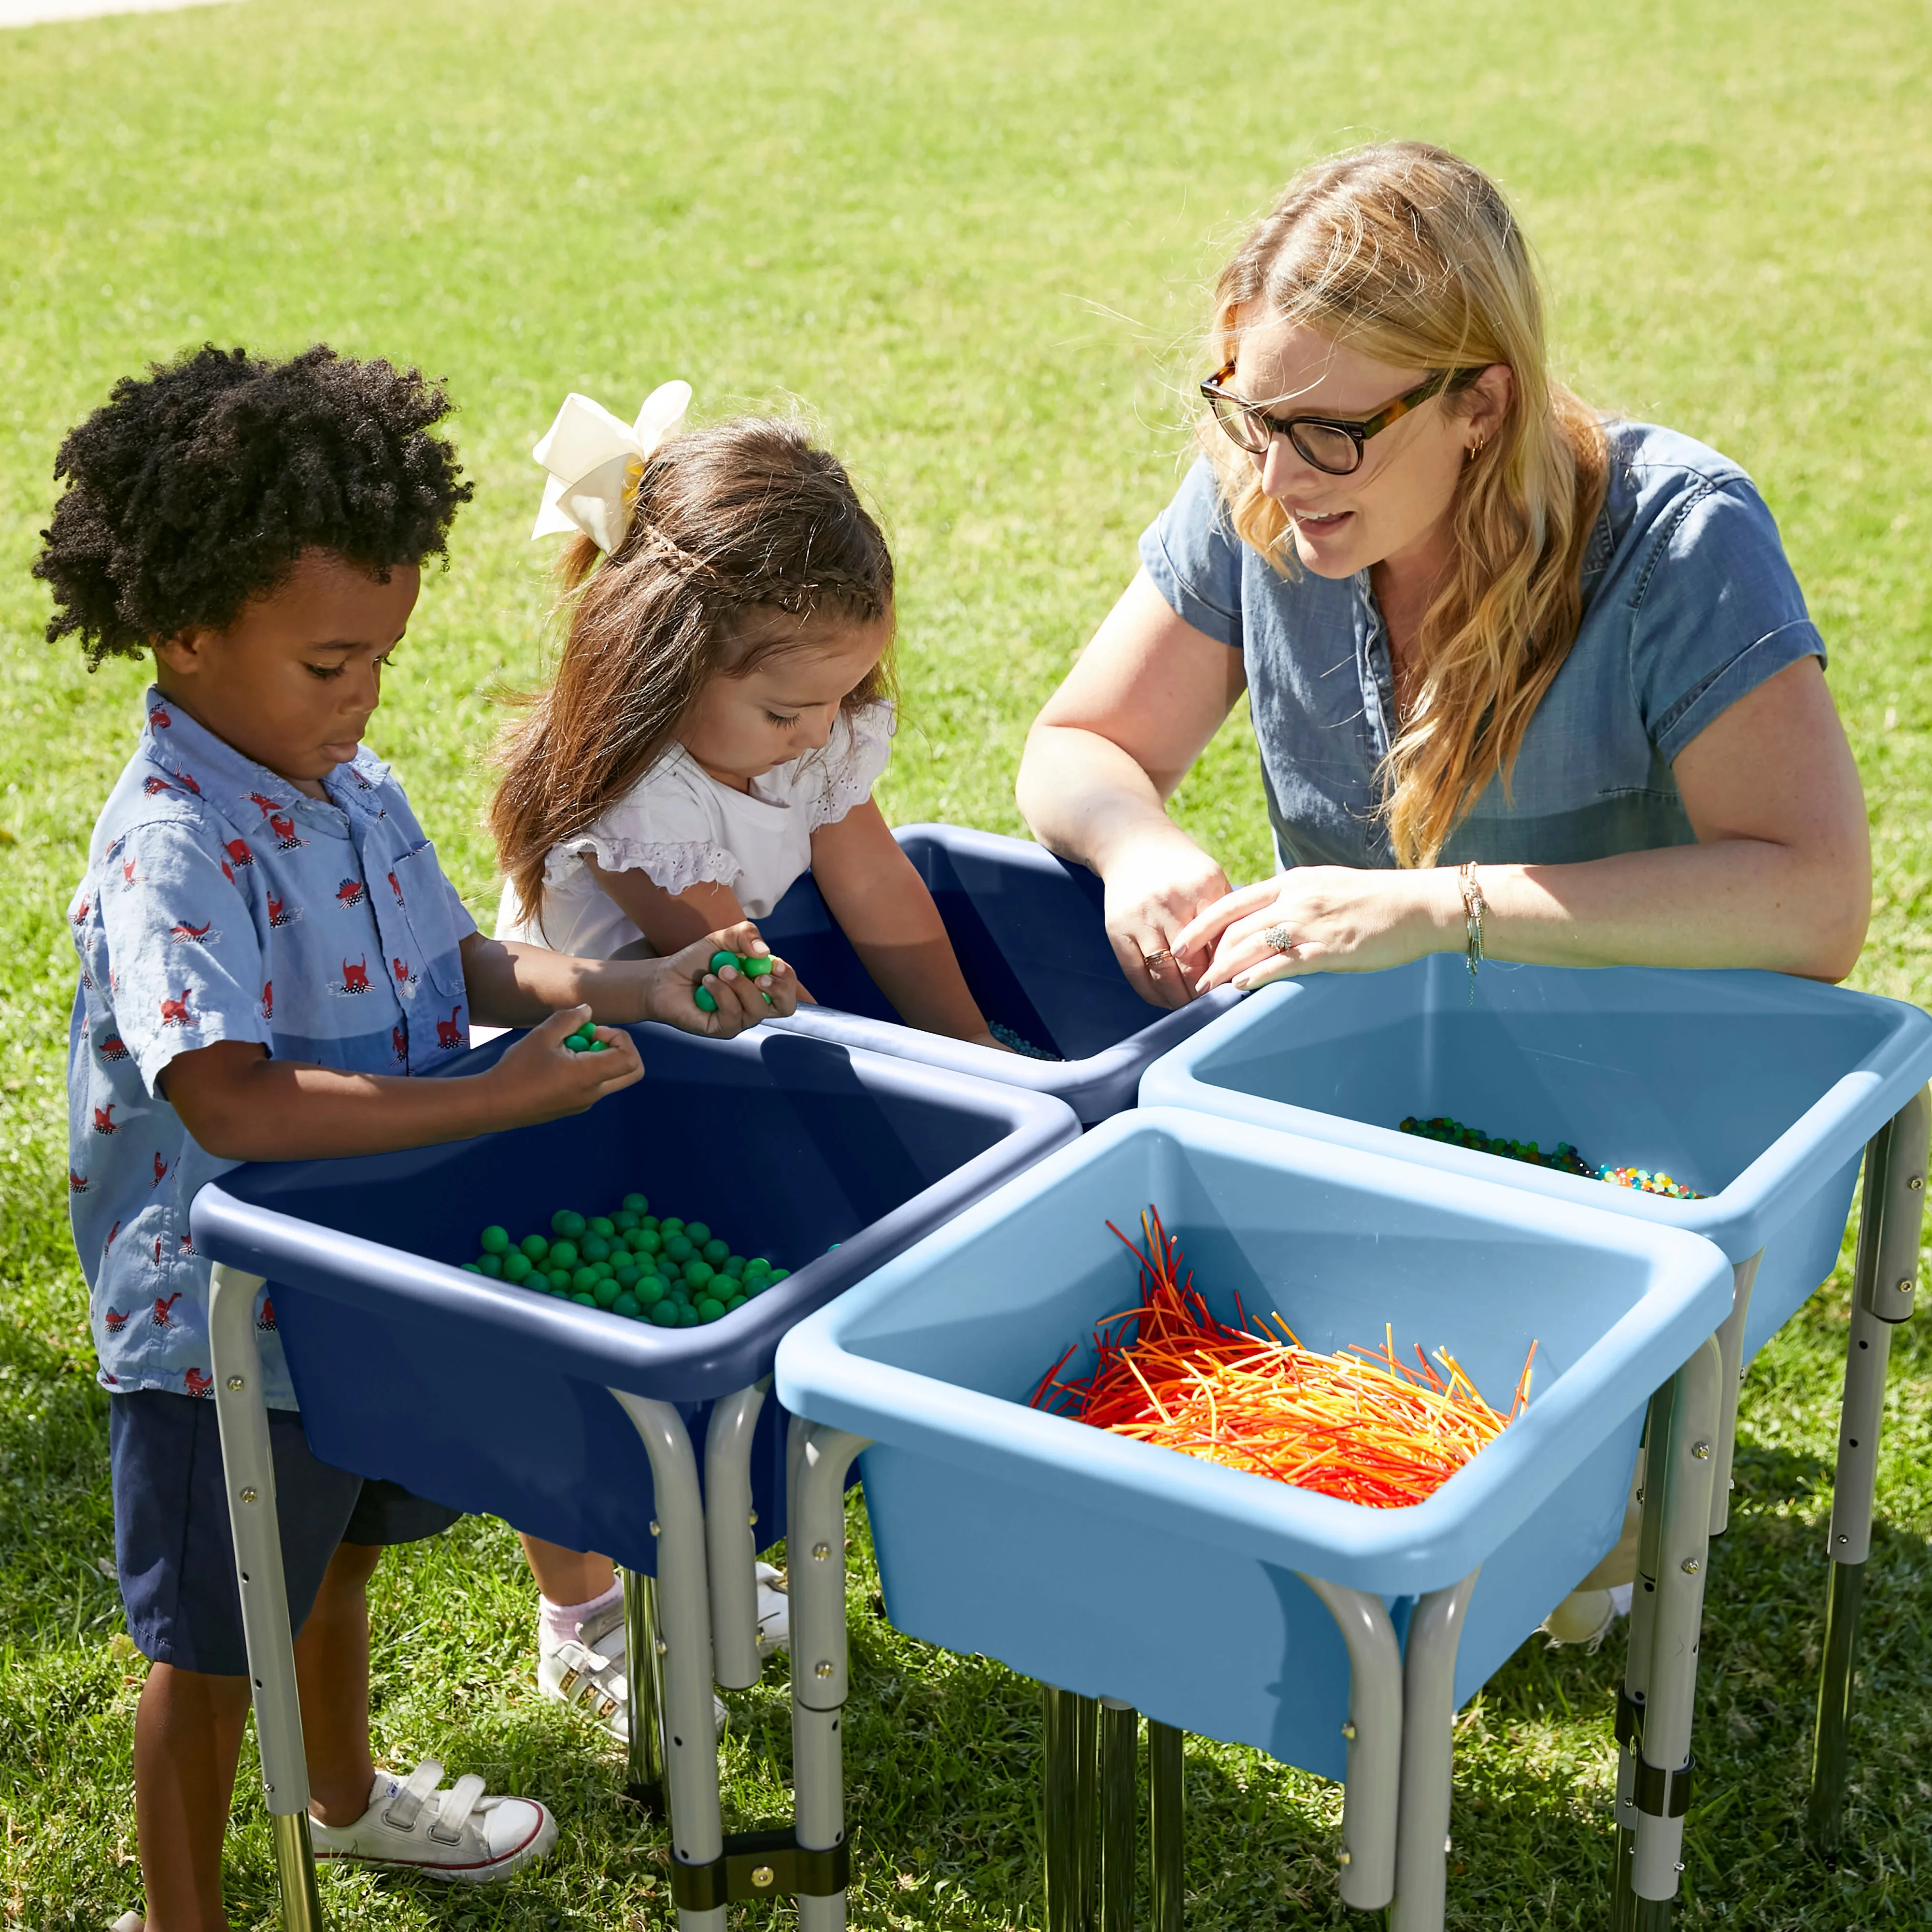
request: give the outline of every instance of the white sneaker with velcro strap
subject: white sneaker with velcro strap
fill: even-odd
[[[425,1876],[480,1884],[505,1879],[546,1855],[557,1839],[556,1822],[544,1806],[531,1799],[486,1795],[484,1780],[472,1774],[463,1776],[448,1790],[441,1790],[445,1767],[426,1758],[404,1780],[378,1772],[368,1810],[352,1825],[336,1828],[310,1818],[310,1838],[316,1857],[410,1869]]]

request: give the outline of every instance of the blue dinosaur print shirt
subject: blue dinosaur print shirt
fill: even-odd
[[[357,1072],[423,1074],[468,1046],[468,1014],[460,944],[475,928],[389,770],[364,748],[323,781],[327,800],[312,799],[220,740],[150,687],[140,742],[95,824],[86,874],[68,912],[81,968],[69,1039],[69,1185],[72,1231],[87,1280],[100,1382],[110,1391],[158,1389],[204,1396],[212,1391],[207,1332],[209,1266],[190,1243],[188,1206],[200,1186],[234,1166],[200,1149],[157,1087],[172,1058],[223,1040],[260,1042],[273,1055]],[[266,1293],[257,1318],[268,1404],[297,1407]]]

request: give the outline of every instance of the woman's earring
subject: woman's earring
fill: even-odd
[[[1486,438],[1479,438],[1467,451],[1467,458],[1470,461],[1475,460],[1486,445]]]

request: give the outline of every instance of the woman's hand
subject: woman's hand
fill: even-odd
[[[767,1018],[789,1016],[796,1009],[799,990],[796,978],[784,961],[775,959],[770,974],[754,977],[729,965],[713,974],[709,962],[718,951],[758,957],[770,952],[754,925],[746,921],[711,934],[667,958],[637,962],[634,969],[644,982],[645,1017],[689,1032],[717,1038],[730,1038]],[[696,1004],[694,992],[700,984],[710,992],[717,1010],[707,1013]]]
[[[1174,948],[1202,992],[1229,983],[1244,992],[1282,977],[1316,970],[1372,970],[1402,964],[1460,941],[1464,928],[1462,903],[1453,868],[1408,871],[1300,866],[1227,896],[1203,913],[1178,936]]]
[[[1172,1009],[1184,1006],[1203,988],[1193,982],[1205,953],[1190,968],[1181,956],[1183,934],[1229,895],[1228,881],[1219,864],[1172,824],[1149,829],[1112,854],[1105,874],[1105,927],[1127,982],[1150,1004]]]

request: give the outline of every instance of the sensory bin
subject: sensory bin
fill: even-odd
[[[560,1208],[549,1217],[549,1233],[532,1232],[514,1240],[506,1227],[494,1223],[481,1231],[478,1256],[460,1265],[471,1272],[663,1328],[692,1327],[716,1321],[788,1277],[790,1271],[760,1256],[746,1259],[703,1221],[652,1215],[647,1196],[633,1191],[610,1214],[586,1216],[571,1208]]]

